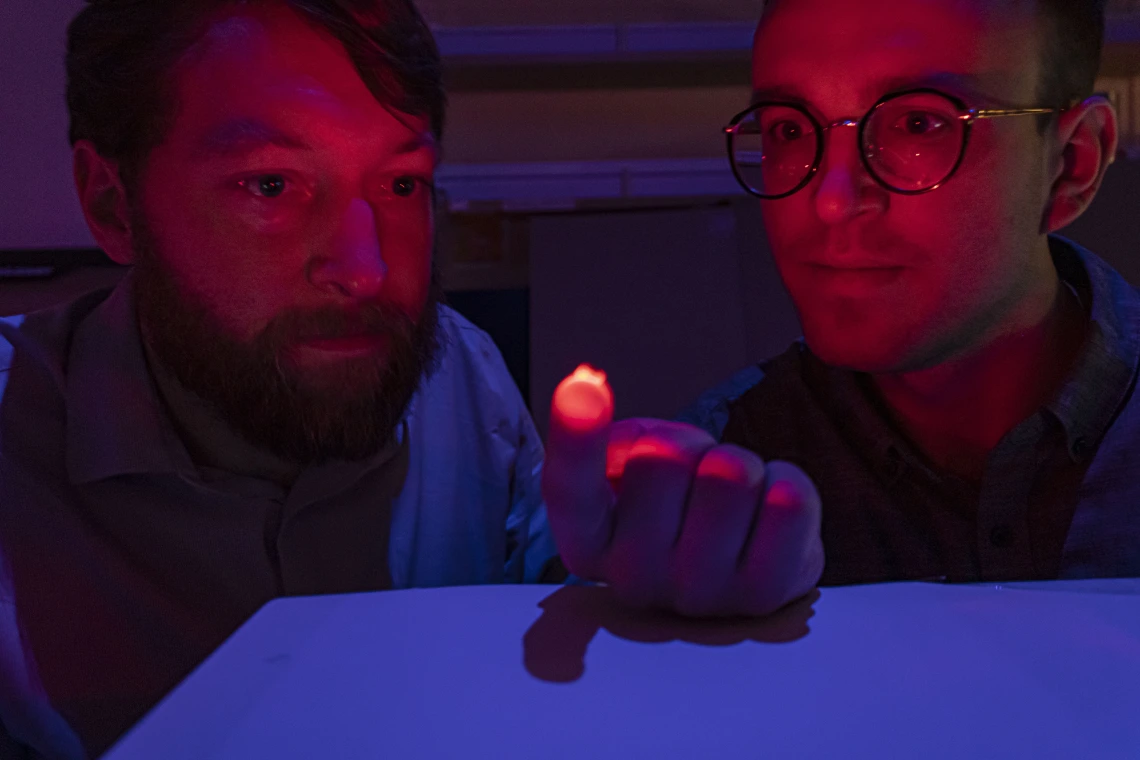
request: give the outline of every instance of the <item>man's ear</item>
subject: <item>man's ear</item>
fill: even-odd
[[[96,242],[114,262],[125,265],[133,262],[133,252],[130,208],[128,198],[121,179],[117,163],[101,156],[90,141],[80,140],[73,146],[73,172],[80,203],[88,226]]]
[[[1052,180],[1049,202],[1043,224],[1045,233],[1052,233],[1067,226],[1081,216],[1091,203],[1100,187],[1107,168],[1115,159],[1118,146],[1118,123],[1116,114],[1110,102],[1102,96],[1096,95],[1061,113],[1058,119],[1056,138],[1060,154],[1054,154],[1051,162]]]

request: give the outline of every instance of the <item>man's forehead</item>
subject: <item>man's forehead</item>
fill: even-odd
[[[383,127],[397,135],[402,144],[414,139],[430,143],[430,124],[427,116],[406,114],[378,100],[365,83],[340,42],[284,6],[275,4],[235,7],[213,19],[201,42],[185,56],[177,71],[178,119],[215,131],[229,124],[242,126],[240,137],[251,134],[243,125],[264,122],[289,125],[301,132],[317,126],[371,134]]]
[[[894,88],[891,83],[959,78],[970,89],[993,93],[995,97],[1025,97],[1023,90],[1036,88],[1039,56],[1026,54],[1036,45],[1038,18],[1032,0],[883,0],[855,3],[845,0],[780,0],[767,10],[757,31],[753,71],[755,86],[761,90],[771,87],[798,87],[808,90],[878,90],[877,95]]]
[[[220,88],[222,94],[255,86],[259,92],[276,88],[327,97],[360,98],[367,94],[367,89],[342,45],[329,34],[304,20],[286,6],[275,4],[255,4],[230,7],[213,18],[199,42],[189,50],[180,63],[177,73],[191,86],[197,81],[209,81],[210,86]]]

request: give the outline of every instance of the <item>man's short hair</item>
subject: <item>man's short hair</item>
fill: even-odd
[[[1105,14],[1106,0],[1037,0],[1044,25],[1041,48],[1042,60],[1042,74],[1038,94],[1042,106],[1064,107],[1092,96],[1100,67],[1105,29]]]
[[[1105,28],[1105,9],[1107,0],[1035,0],[1042,24],[1041,45],[1042,69],[1037,96],[1039,106],[1063,107],[1085,99],[1093,93],[1100,64]],[[775,6],[778,0],[766,0],[765,11]]]
[[[70,116],[70,141],[90,140],[102,156],[117,161],[124,183],[131,190],[149,152],[162,141],[174,113],[171,73],[179,59],[203,36],[212,18],[223,9],[265,0],[87,0],[87,5],[72,21],[68,29],[66,97]],[[440,54],[431,31],[411,0],[270,0],[288,6],[315,26],[335,36],[344,46],[366,86],[380,102],[410,114],[427,117],[437,138],[442,136],[446,101],[442,83]]]

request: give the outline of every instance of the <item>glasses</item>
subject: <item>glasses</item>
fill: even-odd
[[[857,127],[861,159],[871,178],[890,191],[910,196],[930,192],[948,181],[962,164],[973,123],[978,120],[1010,116],[1042,115],[1065,110],[1055,108],[993,109],[970,109],[959,99],[934,89],[917,89],[883,96],[861,120],[842,119],[824,126],[802,105],[794,102],[761,102],[738,114],[724,130],[732,169],[738,181],[750,194],[769,200],[787,197],[806,187],[819,170],[824,152],[824,133],[838,127]]]

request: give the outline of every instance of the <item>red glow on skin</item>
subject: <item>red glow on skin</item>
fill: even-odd
[[[867,373],[896,423],[938,468],[975,482],[982,479],[989,451],[1013,428],[1054,395],[1079,353],[1085,335],[1084,316],[1059,284],[1044,235],[1070,223],[1096,191],[1090,181],[1104,157],[1114,154],[1115,130],[1108,110],[1099,120],[1086,120],[1061,149],[1042,140],[1035,119],[994,120],[975,124],[956,174],[935,191],[914,196],[895,195],[877,184],[865,168],[855,130],[837,130],[827,137],[821,168],[804,189],[786,198],[763,203],[765,229],[777,267],[797,310],[808,347],[826,364]],[[1023,52],[1040,44],[1040,23],[1031,5],[973,0],[882,0],[876,3],[852,3],[847,0],[800,0],[772,6],[758,30],[753,59],[753,82],[758,94],[784,93],[814,109],[821,121],[861,117],[885,92],[932,85],[968,103],[1037,104],[1040,64]]]
[[[689,460],[684,451],[676,444],[666,439],[652,438],[638,440],[630,449],[627,461],[639,459],[647,459],[657,462],[668,462],[676,464],[683,464]]]
[[[771,486],[766,495],[765,500],[765,506],[790,509],[797,508],[802,504],[803,500],[797,488],[792,483],[785,481],[778,481]]]
[[[373,97],[341,45],[280,4],[239,5],[215,20],[195,53],[179,67],[172,83],[178,113],[162,143],[150,154],[141,191],[149,222],[167,266],[184,289],[195,294],[235,340],[251,341],[274,319],[289,310],[341,309],[351,312],[372,304],[388,304],[417,319],[421,315],[430,285],[433,219],[430,187],[437,155],[426,117],[396,113]],[[326,346],[324,352],[297,347],[316,363],[345,357],[345,346]],[[409,193],[394,192],[399,180],[414,182]],[[262,189],[267,177],[275,189],[269,196]]]
[[[730,483],[747,484],[753,476],[745,463],[738,458],[733,456],[721,455],[711,451],[701,462],[698,475],[711,477]]]
[[[632,460],[645,459],[657,462],[668,462],[676,464],[684,464],[687,460],[681,449],[671,442],[650,437],[613,443],[608,447],[606,475],[612,487],[618,488],[627,466]]]
[[[1031,251],[1024,241],[1038,238],[1042,209],[1038,178],[1042,158],[1022,147],[1039,140],[1034,120],[977,123],[962,163],[954,177],[934,192],[909,197],[890,193],[870,179],[860,157],[855,130],[836,130],[827,136],[823,165],[808,186],[790,197],[761,204],[773,256],[799,314],[808,346],[827,363],[871,373],[894,372],[942,359],[948,348],[979,337],[970,333],[980,316],[994,311],[996,304],[1017,304],[1010,294],[1031,291],[1022,287],[1041,272],[1054,277],[1043,242]],[[757,34],[753,67],[754,87],[762,93],[789,93],[815,110],[821,121],[861,117],[883,93],[913,86],[937,86],[971,102],[1033,103],[1037,93],[1038,72],[1022,52],[1036,44],[1036,17],[1015,7],[982,2],[886,0],[878,3],[852,3],[847,0],[804,0],[772,7]]]
[[[554,392],[552,407],[562,423],[576,432],[593,432],[609,424],[612,420],[614,408],[613,392],[608,383],[605,374],[586,365],[581,365],[570,375],[561,382]]]
[[[873,298],[881,294],[886,288],[894,286],[902,281],[907,270],[903,267],[836,267],[813,265],[809,269],[818,293],[825,297]]]
[[[623,474],[630,455],[630,446],[611,446],[607,452],[607,466],[606,471],[607,477],[612,483],[620,479]]]

